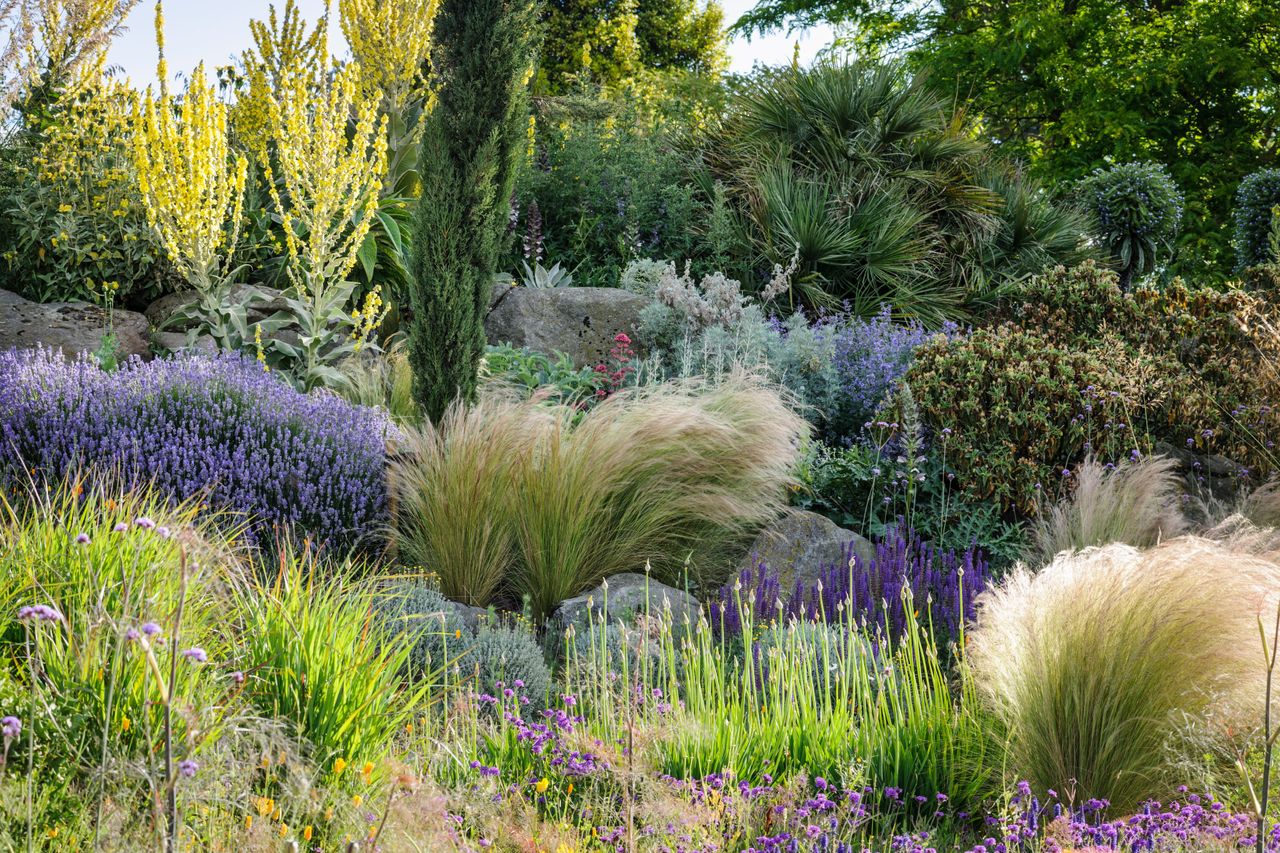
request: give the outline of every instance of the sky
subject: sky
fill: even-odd
[[[210,67],[226,64],[251,43],[248,22],[251,18],[264,18],[270,0],[165,0],[167,58],[171,72],[188,71],[202,60]],[[791,36],[781,33],[746,41],[741,39],[728,43],[732,71],[748,72],[757,61],[772,65],[790,62],[796,41],[800,43],[801,63],[809,63],[819,50],[831,41],[832,34],[829,28],[817,28]],[[154,0],[144,0],[135,9],[128,22],[129,29],[116,40],[108,56],[109,64],[117,67],[136,84],[144,86],[154,81],[156,57],[153,29]],[[754,0],[721,0],[727,22],[731,23],[754,5]],[[305,17],[311,21],[322,12],[326,0],[297,0]],[[334,43],[335,52],[346,48]]]

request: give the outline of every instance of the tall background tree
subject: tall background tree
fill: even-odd
[[[428,419],[437,421],[454,399],[474,400],[478,367],[485,345],[483,322],[500,253],[507,236],[509,202],[526,141],[528,110],[526,90],[538,49],[539,9],[535,0],[444,0],[439,9],[432,62],[440,83],[437,100],[424,128],[421,154],[422,194],[416,218],[411,295],[410,358],[413,369],[415,396]]]
[[[906,52],[914,69],[926,71],[937,86],[974,107],[989,138],[1005,151],[1025,158],[1036,175],[1064,189],[1107,162],[1148,161],[1164,163],[1186,196],[1186,216],[1174,263],[1175,270],[1200,275],[1224,274],[1231,269],[1230,228],[1233,194],[1244,175],[1280,162],[1280,128],[1274,119],[1280,104],[1280,4],[1245,0],[1053,0],[762,0],[734,26],[747,34],[825,22],[848,26],[849,37],[861,51]]]
[[[723,10],[712,0],[550,0],[545,5],[546,38],[541,61],[540,87],[552,93],[563,91],[574,79],[585,76],[590,82],[611,87],[646,70],[713,72],[724,66]]]

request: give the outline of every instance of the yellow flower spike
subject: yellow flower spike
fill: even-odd
[[[158,100],[146,94],[134,110],[135,132],[134,158],[138,184],[148,222],[179,272],[198,290],[208,291],[237,242],[248,164],[243,155],[232,156],[228,134],[227,109],[208,82],[202,63],[191,76],[178,107],[163,88]]]
[[[363,797],[358,794],[352,797],[352,802],[353,806],[358,808],[363,802]]]
[[[289,831],[288,825],[282,823],[279,828],[279,836],[282,838],[288,835]]]
[[[397,115],[410,100],[427,97],[427,81],[423,73],[428,64],[434,20],[439,0],[340,0],[339,6],[341,26],[356,62],[361,66],[360,84],[361,94],[367,99],[384,99],[383,112]]]
[[[310,842],[313,834],[312,827],[308,825],[304,827],[302,834],[304,841]]]
[[[122,733],[128,733],[131,728],[131,721],[129,717],[126,716],[122,718],[121,729]]]
[[[255,804],[259,816],[266,817],[273,813],[275,806],[274,799],[263,796],[256,799]]]
[[[244,828],[247,830],[251,829],[253,822],[253,814],[246,814],[244,820]]]
[[[361,768],[361,773],[365,778],[366,783],[368,782],[376,766],[371,762],[367,761]]]
[[[348,765],[348,763],[342,756],[335,759],[333,766],[333,771],[335,775],[341,775]]]

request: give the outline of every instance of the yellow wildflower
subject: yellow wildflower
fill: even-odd
[[[342,757],[335,758],[333,765],[333,771],[335,775],[341,775],[349,763]]]
[[[536,782],[535,786],[535,790],[538,794],[542,794],[546,792],[549,786],[549,780],[544,777]]]

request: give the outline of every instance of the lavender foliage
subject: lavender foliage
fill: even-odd
[[[243,356],[227,354],[211,358],[189,355],[145,363],[133,359],[111,374],[101,370],[85,356],[70,361],[57,352],[43,349],[0,353],[0,481],[18,482],[32,476],[54,481],[79,468],[119,476],[129,488],[149,484],[178,501],[200,496],[214,509],[244,515],[251,542],[267,542],[276,534],[306,535],[335,548],[349,548],[387,520],[387,493],[383,474],[389,422],[374,410],[356,407],[333,395],[298,393]]]
[[[853,551],[853,542],[846,546],[840,562],[821,566],[817,577],[809,581],[798,578],[794,586],[784,590],[778,571],[762,562],[743,570],[736,582],[722,587],[719,601],[710,604],[711,624],[728,635],[741,634],[744,615],[756,624],[774,619],[818,621],[862,620],[892,637],[899,637],[916,616],[907,610],[911,601],[921,623],[931,625],[939,639],[957,639],[963,624],[975,616],[975,601],[992,580],[988,563],[982,550],[973,546],[962,552],[940,550],[911,530],[891,530],[875,542],[875,556],[868,562]]]

